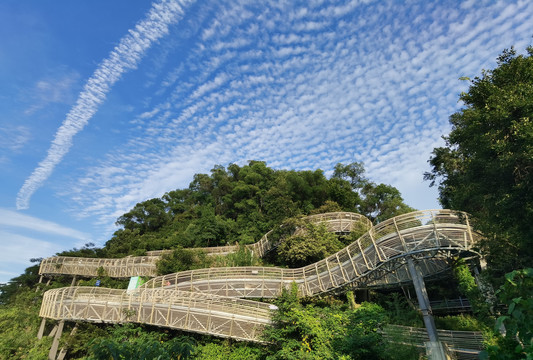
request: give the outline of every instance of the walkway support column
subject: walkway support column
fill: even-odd
[[[57,350],[58,350],[59,340],[62,334],[64,325],[64,320],[61,320],[59,323],[56,333],[55,333],[51,348],[49,354],[48,359],[51,360],[56,360]]]
[[[428,356],[430,360],[447,360],[441,344],[439,343],[438,336],[427,293],[423,277],[419,269],[415,264],[411,257],[407,257],[407,262],[410,275],[413,282],[419,305],[421,311],[423,316],[423,320],[428,334],[429,344],[426,344],[426,349],[429,350]]]
[[[37,336],[37,337],[39,340],[43,338],[46,322],[46,318],[42,318],[42,319],[39,330]]]

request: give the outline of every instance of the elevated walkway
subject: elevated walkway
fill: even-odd
[[[127,278],[133,276],[144,276],[153,277],[157,275],[156,263],[163,255],[172,253],[174,250],[147,251],[146,256],[115,258],[90,258],[57,256],[44,259],[40,265],[39,274],[44,276],[61,275],[75,275],[87,277],[96,277],[102,269],[107,276],[118,278]],[[350,233],[354,228],[368,230],[372,227],[371,221],[362,215],[348,212],[337,212],[314,215],[306,217],[305,221],[316,223],[325,222],[329,231],[337,233]],[[244,246],[258,257],[262,257],[278,243],[271,237],[272,230],[267,233],[256,243]],[[238,245],[216,247],[196,248],[205,252],[209,255],[226,255],[240,250]]]
[[[271,305],[238,298],[276,298],[284,288],[289,288],[293,282],[297,284],[299,296],[313,296],[323,293],[341,290],[345,287],[360,288],[396,286],[412,281],[407,265],[407,258],[415,260],[423,276],[437,276],[447,268],[447,260],[455,256],[468,257],[478,256],[473,247],[481,235],[472,230],[467,213],[445,210],[425,210],[397,216],[372,227],[356,241],[334,254],[316,263],[297,269],[266,267],[244,267],[214,268],[186,271],[153,278],[136,291],[129,294],[126,290],[79,287],[55,289],[47,291],[44,296],[40,316],[44,318],[118,323],[131,321],[250,341],[260,341],[261,329],[269,324]],[[346,224],[338,219],[326,219],[337,215],[325,214],[323,219],[331,222],[330,232]],[[352,224],[362,219],[361,215],[354,214]],[[139,266],[130,260],[131,267]],[[84,271],[80,264],[77,271]],[[269,245],[256,249],[266,249]]]

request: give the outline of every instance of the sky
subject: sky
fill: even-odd
[[[462,108],[458,94],[468,90],[468,82],[458,78],[480,76],[482,69],[493,69],[502,50],[514,46],[520,54],[533,42],[533,2],[527,1],[326,0],[280,1],[208,0],[204,1],[58,0],[5,0],[0,2],[0,203],[0,284],[22,273],[32,258],[44,257],[91,242],[102,246],[117,228],[113,222],[137,203],[189,185],[195,173],[207,173],[216,165],[245,164],[250,160],[261,160],[274,169],[323,170],[328,177],[336,163],[363,162],[369,180],[396,186],[408,204],[418,209],[440,208],[436,190],[423,180],[433,148],[444,145],[442,137],[450,131],[449,116]]]

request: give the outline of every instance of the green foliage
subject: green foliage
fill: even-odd
[[[205,251],[198,249],[185,249],[180,247],[174,250],[171,254],[167,254],[163,255],[156,265],[158,274],[161,275],[182,271],[210,267],[213,259],[209,257]]]
[[[232,344],[227,341],[222,342],[212,342],[197,346],[194,351],[192,359],[199,360],[258,360],[263,358],[262,353],[262,349],[253,345],[245,343],[238,343]]]
[[[405,204],[398,189],[392,186],[384,184],[376,184],[369,182],[367,182],[362,189],[363,200],[360,208],[362,213],[366,215],[371,219],[378,223],[392,217],[414,211],[415,209]]]
[[[125,229],[131,230],[138,229],[140,234],[147,232],[152,232],[157,230],[168,224],[170,217],[166,210],[164,201],[160,199],[152,199],[136,204],[133,209],[118,218],[115,224],[124,226]]]
[[[292,267],[300,267],[318,261],[343,248],[344,246],[339,240],[336,235],[328,231],[326,224],[322,223],[318,224],[311,223],[307,223],[304,228],[298,229],[294,235],[282,239],[278,247],[277,252],[279,257],[282,262]]]
[[[365,302],[353,309],[349,306],[339,305],[337,301],[318,301],[314,304],[303,306],[297,296],[297,290],[295,283],[289,292],[284,290],[276,302],[278,310],[273,313],[274,326],[265,330],[264,335],[264,340],[269,342],[267,359],[355,359],[418,359],[418,352],[409,346],[399,346],[395,344],[393,348],[383,343],[380,331],[388,320],[385,310],[380,305]]]
[[[486,355],[490,355],[490,359],[499,359],[503,360],[512,359],[533,359],[533,268],[528,268],[521,270],[516,270],[505,275],[506,282],[500,288],[497,293],[500,301],[508,306],[507,314],[499,317],[495,326],[495,331],[499,331],[502,324],[505,326],[506,333],[505,337],[499,338],[497,345],[488,347]]]
[[[479,320],[475,317],[467,314],[458,314],[460,315],[455,315],[439,316],[435,317],[436,328],[445,330],[468,331],[481,331],[483,332],[489,330],[485,323]]]
[[[393,216],[411,209],[404,204],[397,189],[384,184],[376,185],[365,179],[362,164],[354,163],[346,165],[338,164],[332,178],[327,180],[322,170],[306,171],[273,170],[260,161],[251,161],[243,167],[231,163],[227,168],[217,165],[211,170],[211,174],[196,174],[188,188],[170,191],[160,198],[147,200],[138,204],[116,221],[121,227],[106,244],[101,253],[107,257],[120,257],[132,254],[140,255],[145,251],[168,248],[219,246],[233,243],[246,244],[258,241],[266,232],[279,226],[288,218],[305,214],[344,210],[358,212],[380,221],[386,217]]]
[[[102,249],[96,247],[94,243],[88,242],[83,247],[79,248],[75,248],[58,253],[57,255],[61,256],[78,257],[84,257],[93,258],[102,257],[103,255]]]
[[[40,323],[40,319],[38,315],[41,302],[41,295],[30,289],[22,289],[10,298],[9,304],[0,306],[0,358],[5,359],[42,359],[46,357],[50,348],[51,341],[47,339],[38,340],[36,336]]]
[[[225,267],[248,266],[257,266],[262,265],[261,259],[257,257],[249,250],[243,245],[240,245],[237,251],[226,255],[220,256],[212,256],[213,260],[212,267]]]
[[[12,279],[6,284],[0,284],[0,305],[7,304],[21,292],[25,292],[33,287],[37,284],[39,280],[39,276],[38,272],[39,268],[39,265],[35,265],[25,269],[25,272],[19,276]]]
[[[308,215],[313,215],[326,213],[335,212],[342,212],[342,208],[341,207],[337,202],[329,200],[326,200],[323,205],[317,208],[310,211]]]
[[[377,302],[386,310],[390,323],[398,325],[417,327],[425,327],[420,313],[418,309],[408,302],[406,298],[398,293],[392,293],[385,296],[380,296]]]
[[[424,177],[431,181],[431,185],[438,183],[441,203],[445,207],[469,212],[477,219],[476,225],[486,237],[482,244],[491,270],[498,277],[515,268],[521,268],[533,264],[533,249],[531,242],[533,233],[533,139],[533,47],[527,47],[527,55],[517,56],[515,50],[505,50],[498,59],[498,65],[495,69],[484,71],[481,77],[473,78],[468,92],[461,94],[460,99],[466,107],[451,116],[452,132],[445,138],[446,146],[434,149],[430,162],[433,170]]]
[[[189,358],[194,348],[194,341],[190,338],[185,336],[169,338],[167,332],[159,332],[143,331],[142,328],[132,324],[125,324],[120,326],[116,326],[110,329],[108,336],[104,338],[98,338],[92,341],[90,347],[88,360],[107,359],[120,360],[118,359],[144,360],[159,359],[157,360],[184,359]]]
[[[385,310],[380,305],[365,302],[351,314],[347,328],[346,337],[342,340],[340,345],[343,351],[355,360],[378,359],[382,359],[388,355],[383,353],[382,335],[378,332],[387,321]]]
[[[274,327],[266,329],[264,333],[264,340],[273,344],[268,347],[268,354],[267,359],[271,360],[280,359],[337,359],[340,355],[334,345],[335,339],[341,339],[346,330],[347,313],[338,308],[320,308],[310,305],[304,307],[299,303],[295,283],[290,291],[284,291],[276,303],[278,310],[273,313]]]
[[[490,305],[484,297],[479,288],[474,277],[471,273],[469,267],[463,259],[459,259],[453,266],[453,270],[454,276],[458,283],[459,290],[463,295],[467,297],[472,307],[473,312],[479,317],[485,320],[488,319],[490,311]]]
[[[369,181],[364,177],[365,170],[363,164],[359,162],[355,162],[350,164],[345,165],[340,163],[336,164],[334,169],[333,178],[341,179],[345,180],[349,182],[351,187],[356,190],[361,188],[365,186]]]
[[[179,247],[170,254],[163,255],[156,265],[158,274],[163,275],[188,270],[212,267],[254,266],[261,265],[261,260],[255,256],[247,249],[242,244],[236,252],[225,255],[208,255],[204,250],[198,249],[186,249]]]

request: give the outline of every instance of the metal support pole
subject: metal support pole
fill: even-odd
[[[71,283],[71,287],[76,285],[77,276],[75,275],[74,275]]]
[[[439,342],[435,324],[432,314],[426,288],[423,279],[423,277],[418,268],[413,262],[412,258],[408,257],[407,261],[409,272],[411,276],[416,293],[420,309],[422,313],[428,336],[430,343],[436,344]],[[439,351],[443,346],[432,346],[432,350],[430,354],[428,354],[430,360],[445,360],[446,358],[444,351]]]

